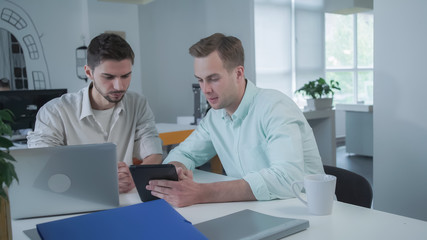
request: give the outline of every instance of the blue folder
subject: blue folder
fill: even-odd
[[[48,240],[51,239],[112,239],[208,239],[163,199],[153,201],[88,214],[45,223],[37,224],[37,230],[42,239]]]

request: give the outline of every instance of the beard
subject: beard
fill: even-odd
[[[127,91],[114,91],[107,93],[102,92],[102,90],[96,85],[95,81],[93,81],[93,85],[98,92],[109,102],[112,103],[116,103],[120,102],[123,98],[126,92]],[[123,95],[119,98],[121,99],[113,99],[107,94],[116,94],[118,93],[123,93]]]

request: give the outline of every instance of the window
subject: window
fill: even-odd
[[[256,83],[258,87],[276,89],[288,95],[292,95],[292,27],[291,23],[292,21],[291,0],[281,2],[255,1],[255,43],[256,65]]]
[[[372,13],[362,13],[349,15],[326,14],[325,16],[325,61],[326,79],[333,79],[340,82],[342,90],[334,95],[334,103],[360,103],[373,104],[373,17]]]
[[[275,1],[259,0],[255,0],[255,43],[256,65],[256,83],[258,87],[276,89],[284,93],[295,100],[300,107],[305,106],[305,100],[303,96],[295,96],[293,92],[307,82],[318,78],[324,75],[325,66],[324,61],[324,21],[323,0],[312,0],[308,1],[300,0],[279,0]]]
[[[294,94],[294,91],[309,81],[324,77],[328,80],[333,79],[340,82],[342,90],[336,93],[334,103],[352,103],[363,102],[367,104],[373,104],[373,13],[361,13],[349,15],[343,15],[324,13],[323,0],[279,0],[275,1],[255,0],[255,43],[256,65],[256,85],[262,88],[273,88],[281,91],[295,100],[300,107],[305,106],[305,97]]]

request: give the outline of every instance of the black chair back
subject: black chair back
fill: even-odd
[[[336,189],[335,193],[338,201],[356,205],[368,208],[371,208],[372,201],[373,195],[372,188],[369,182],[362,176],[348,170],[336,167],[324,165],[324,169],[326,174],[333,175],[337,177]]]

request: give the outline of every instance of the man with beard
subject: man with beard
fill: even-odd
[[[113,34],[102,34],[92,39],[88,47],[85,72],[91,83],[76,93],[68,93],[45,104],[38,112],[34,131],[27,136],[29,148],[68,145],[89,144],[111,142],[117,145],[119,184],[119,193],[128,192],[135,186],[128,168],[134,158],[141,159],[143,164],[158,164],[162,162],[161,152],[162,154],[161,141],[155,126],[154,116],[145,98],[137,93],[127,91],[131,81],[132,68],[134,61],[134,53],[129,44],[120,36]]]

